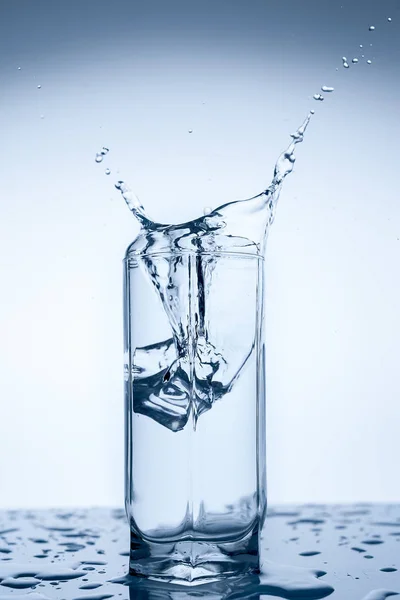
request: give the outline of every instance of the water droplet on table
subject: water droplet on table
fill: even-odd
[[[397,570],[397,568],[393,567],[383,567],[385,568],[381,568],[380,571],[385,572],[396,572]]]
[[[365,596],[364,596],[363,600],[384,600],[388,597],[393,595],[397,595],[397,592],[387,590],[383,589],[377,589],[370,592]]]

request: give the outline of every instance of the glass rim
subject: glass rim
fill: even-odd
[[[190,255],[195,256],[208,256],[237,258],[248,259],[255,259],[264,261],[265,257],[259,254],[237,251],[211,251],[195,250],[180,249],[172,251],[140,252],[135,252],[131,253],[127,252],[123,258],[123,262],[128,262],[129,260],[145,258],[151,257],[176,256]]]

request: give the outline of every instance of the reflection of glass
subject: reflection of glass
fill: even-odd
[[[224,581],[217,581],[192,588],[185,586],[161,583],[144,579],[137,579],[138,584],[132,580],[129,587],[129,600],[186,600],[203,598],[207,600],[228,600],[232,598],[243,600],[260,600],[260,595],[270,592],[275,595],[276,589],[260,585],[260,581],[257,575],[238,578],[231,578]]]
[[[131,529],[130,573],[147,577],[188,581],[254,572],[259,569],[259,536],[266,510],[265,477],[265,417],[263,307],[263,260],[259,256],[242,253],[214,253],[179,251],[175,253],[137,254],[128,251],[125,261],[125,358],[126,438],[126,507]]]

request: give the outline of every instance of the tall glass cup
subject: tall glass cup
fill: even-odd
[[[217,253],[182,251],[153,254],[136,254],[128,247],[124,264],[125,420],[125,499],[131,534],[130,574],[185,583],[199,583],[204,580],[257,572],[259,568],[259,539],[266,512],[264,325],[263,291],[264,283],[264,262],[261,257],[243,252]]]

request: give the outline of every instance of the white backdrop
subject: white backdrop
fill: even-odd
[[[0,70],[1,74],[0,125],[2,136],[0,171],[0,507],[94,505],[115,505],[123,503],[122,256],[138,229],[113,184],[121,177],[129,182],[156,220],[182,220],[199,215],[203,207],[253,195],[268,186],[276,158],[311,107],[318,109],[299,153],[295,171],[286,183],[269,242],[267,262],[268,420],[268,479],[270,502],[396,501],[400,499],[399,458],[400,218],[398,171],[400,64],[400,14],[392,0],[375,7],[352,0],[344,13],[339,2],[299,4],[293,0],[278,8],[263,2],[203,3],[199,13],[176,0],[162,14],[162,3],[150,2],[144,7],[120,0],[111,9],[100,1],[59,3],[15,1],[1,3]],[[323,85],[334,85],[336,91],[319,104],[310,97]],[[341,67],[341,56],[360,56],[360,63],[347,71]],[[104,144],[111,150],[101,166],[93,158]],[[361,42],[374,62],[369,66],[361,56]],[[377,25],[373,39],[367,30],[370,23]]]

